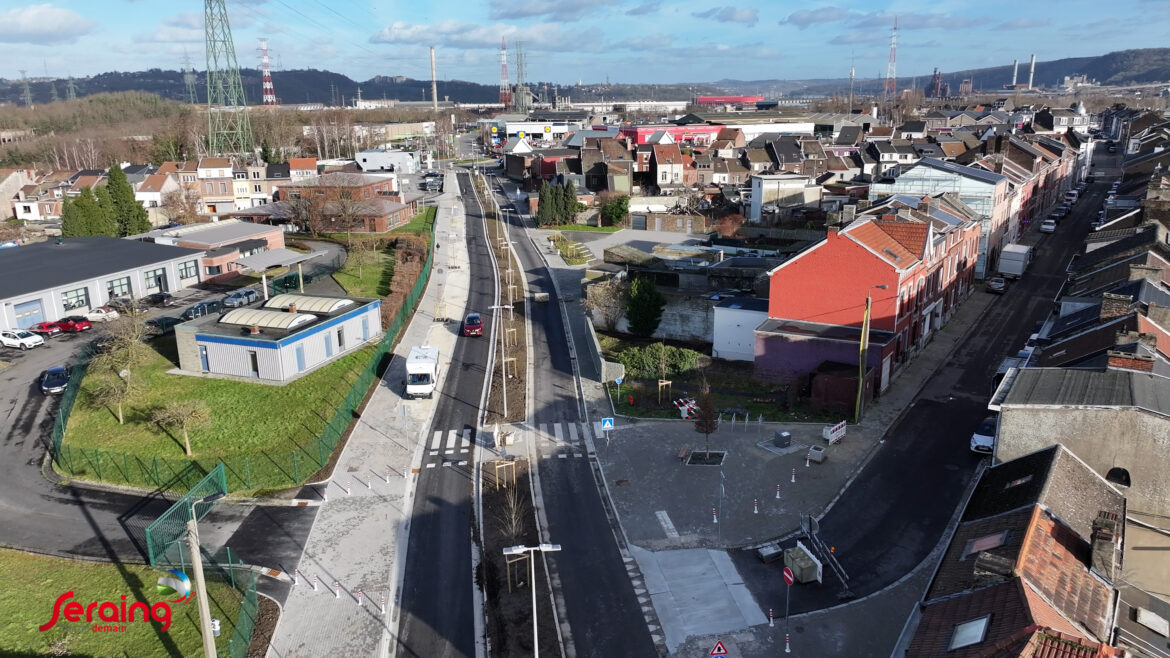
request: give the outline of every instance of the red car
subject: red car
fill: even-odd
[[[483,322],[481,316],[477,313],[468,314],[463,324],[463,336],[482,336],[483,330]]]
[[[61,331],[77,333],[86,330],[92,329],[92,324],[88,319],[82,316],[68,316],[59,320],[56,324]]]
[[[41,336],[47,339],[62,334],[62,329],[57,322],[39,322],[27,328],[28,331]]]

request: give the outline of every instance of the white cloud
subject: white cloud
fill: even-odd
[[[75,41],[79,37],[92,31],[95,24],[73,11],[48,4],[42,4],[11,9],[0,13],[0,42],[15,43],[27,43],[40,45]]]
[[[598,0],[570,2],[552,2],[545,0],[490,0],[489,16],[494,19],[505,19],[545,17],[562,21],[579,19],[586,16],[602,7],[613,4],[615,0]]]
[[[1037,18],[1033,19],[1025,18],[1021,18],[1003,22],[997,25],[995,29],[1000,30],[1014,30],[1040,28],[1049,26],[1052,22],[1046,18]]]
[[[625,12],[626,15],[639,16],[655,13],[660,9],[661,3],[659,2],[647,2],[637,6]]]
[[[566,30],[562,25],[555,23],[541,23],[522,27],[509,24],[496,24],[490,25],[464,22],[451,19],[432,24],[411,24],[403,22],[395,22],[372,35],[369,39],[369,43],[404,44],[433,44],[439,47],[462,49],[499,49],[501,39],[511,42],[521,39],[526,50],[564,50],[568,47],[574,52],[595,52],[602,48],[600,31],[596,29],[580,30]]]
[[[875,31],[854,31],[838,35],[829,41],[830,44],[841,45],[870,44],[883,42],[888,39],[888,35]]]
[[[204,19],[203,15],[195,12],[184,12],[168,18],[162,23],[166,26],[189,29],[203,30],[204,26]]]
[[[854,28],[891,28],[896,17],[899,30],[911,30],[945,28],[953,27],[957,25],[969,26],[987,23],[987,19],[967,17],[957,18],[948,14],[879,11],[865,12],[833,6],[828,6],[817,9],[796,11],[780,21],[780,24],[792,24],[802,29],[821,23],[844,23]]]
[[[860,12],[833,6],[828,6],[816,9],[796,11],[780,21],[780,24],[791,24],[803,29],[815,24],[842,21],[859,16]]]
[[[733,22],[740,23],[751,26],[758,22],[758,10],[753,8],[738,8],[731,6],[718,6],[705,11],[692,13],[693,16],[700,18],[710,18],[722,22]]]

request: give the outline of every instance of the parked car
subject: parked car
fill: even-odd
[[[1051,219],[1045,219],[1042,223],[1039,229],[1040,233],[1054,233],[1057,225],[1055,220]]]
[[[104,354],[110,351],[114,345],[115,339],[107,333],[103,333],[91,340],[87,347],[88,353],[95,355]]]
[[[482,336],[483,330],[483,322],[479,313],[469,313],[465,319],[462,332],[464,336]]]
[[[152,306],[161,307],[169,307],[178,304],[172,294],[165,292],[160,292],[158,293],[154,293],[144,298],[145,302]]]
[[[92,322],[95,321],[108,322],[119,317],[119,312],[116,310],[108,306],[104,306],[93,309],[86,314],[86,319]]]
[[[54,322],[41,322],[28,327],[27,330],[44,338],[51,338],[60,335],[62,331],[59,325]]]
[[[997,420],[996,416],[989,416],[982,421],[972,436],[970,442],[970,448],[972,452],[983,454],[990,454],[994,451]]]
[[[175,325],[182,323],[181,319],[169,316],[162,316],[150,319],[145,322],[146,328],[148,333],[153,336],[158,336],[173,333]]]
[[[56,394],[63,393],[67,387],[71,376],[71,369],[67,366],[54,366],[42,372],[40,376],[40,388],[43,395]]]
[[[79,332],[92,329],[92,324],[85,316],[66,316],[57,321],[58,327],[64,332],[79,333]]]
[[[1057,221],[1063,218],[1067,215],[1067,210],[1062,208],[1058,208],[1049,214],[1049,218],[1055,221]]]
[[[995,278],[988,279],[985,285],[987,292],[995,294],[1002,294],[1006,291],[1007,283],[1006,279],[999,277],[993,277]]]
[[[132,312],[144,313],[150,309],[142,300],[138,300],[128,297],[119,297],[110,300],[107,306],[122,314],[128,314]]]
[[[248,288],[245,288],[235,291],[226,296],[223,300],[224,307],[235,307],[244,306],[253,303],[259,299],[259,295],[255,290]]]
[[[184,320],[188,320],[214,313],[219,313],[222,309],[222,304],[220,300],[208,300],[194,304],[187,308],[180,317]]]
[[[0,345],[11,348],[17,348],[23,350],[43,345],[45,341],[42,337],[25,330],[5,330],[0,332]]]

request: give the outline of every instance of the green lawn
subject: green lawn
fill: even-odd
[[[587,263],[592,260],[592,256],[588,249],[579,243],[569,240],[562,235],[558,233],[552,235],[552,241],[560,253],[565,262],[569,265],[579,265]]]
[[[390,284],[394,270],[395,256],[392,248],[388,246],[375,252],[376,260],[367,261],[360,269],[354,262],[352,258],[347,258],[345,265],[332,275],[335,281],[344,288],[347,294],[361,297],[378,298],[384,297],[390,293]]]
[[[392,233],[423,234],[427,236],[431,235],[433,225],[437,214],[437,207],[433,206],[427,206],[407,223],[390,231]]]
[[[569,232],[574,231],[591,232],[612,233],[622,230],[622,226],[597,226],[585,224],[563,224],[565,225],[544,226],[538,227],[541,229]]]
[[[315,441],[370,360],[375,348],[369,345],[284,386],[166,374],[175,364],[153,350],[147,363],[134,367],[132,376],[140,383],[142,392],[124,407],[125,425],[119,425],[114,412],[93,402],[91,394],[103,380],[117,376],[111,371],[89,371],[84,378],[67,427],[59,469],[67,476],[140,486],[184,489],[193,482],[189,468],[193,459],[204,472],[223,460],[227,466],[229,489],[237,493],[287,487],[302,483],[330,458]],[[165,431],[149,420],[149,411],[171,400],[201,399],[213,410],[208,428],[190,430],[193,458],[184,457],[181,431]]]
[[[67,622],[62,614],[56,625],[43,633],[37,628],[51,619],[57,598],[68,591],[74,591],[73,601],[86,605],[93,601],[121,603],[121,596],[126,595],[128,602],[142,601],[151,605],[167,599],[156,593],[157,580],[165,571],[141,565],[120,565],[87,562],[29,554],[18,551],[0,549],[0,655],[151,656],[194,656],[202,654],[197,605],[194,600],[171,605],[171,625],[163,632],[159,623],[129,622],[100,622],[95,608],[94,623],[123,626],[126,632],[92,632],[93,622]],[[241,593],[226,583],[208,582],[211,617],[221,620],[221,633],[216,642],[219,656],[228,656],[228,646],[240,609]]]

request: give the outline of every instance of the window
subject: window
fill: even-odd
[[[205,274],[210,276],[213,275],[218,275],[222,273],[222,265],[216,265],[212,266],[205,266]]]
[[[1005,530],[993,534],[968,540],[965,546],[963,554],[963,559],[975,554],[1003,546],[1006,540],[1010,531]]]
[[[340,326],[337,330],[337,339],[339,350],[345,350],[345,345],[344,328]]]
[[[259,179],[260,177],[259,172],[257,171],[253,171],[252,174],[252,178],[255,179]]]
[[[153,200],[151,200],[148,207],[153,208],[157,208],[158,206],[158,202]]]
[[[155,270],[147,271],[144,275],[146,288],[153,290],[162,290],[165,286],[166,273],[164,268],[160,268]]]
[[[187,279],[197,277],[197,261],[192,260],[184,262],[179,265],[179,275],[180,279]]]
[[[107,288],[110,298],[121,297],[129,294],[131,290],[129,277],[123,277],[121,278],[112,280],[107,283]]]
[[[214,191],[214,187],[212,182],[205,182],[205,194],[212,194]]]
[[[87,287],[64,292],[62,296],[63,307],[65,311],[69,311],[79,308],[89,307],[89,296]]]
[[[262,191],[262,186],[259,184],[255,184],[253,187],[253,192],[257,193],[261,193]]]
[[[31,206],[27,205],[23,205],[25,206],[22,206],[23,210],[23,213],[30,214],[31,214],[32,211]]]
[[[219,185],[219,190],[220,194],[226,194],[227,192],[227,186],[226,182],[220,182]]]
[[[948,646],[948,650],[952,650],[980,643],[985,639],[987,629],[989,625],[990,614],[982,617],[955,625],[950,642]]]
[[[1113,467],[1107,473],[1106,480],[1114,484],[1129,487],[1131,486],[1131,480],[1130,475],[1126,469],[1118,467]]]
[[[247,351],[250,368],[250,373],[252,377],[259,377],[259,369],[257,352],[253,350],[249,350]]]

